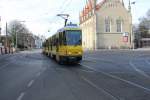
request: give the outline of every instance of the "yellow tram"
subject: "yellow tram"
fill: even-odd
[[[75,25],[68,25],[63,28],[58,30],[57,33],[52,36],[45,41],[43,46],[44,50],[43,50],[45,54],[46,54],[52,58],[57,59],[55,60],[59,63],[68,62],[80,62],[82,59],[83,52],[82,47],[82,32],[80,28]]]

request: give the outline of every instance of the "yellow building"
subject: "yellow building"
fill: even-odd
[[[130,5],[128,10],[125,8],[123,0],[103,0],[99,3],[98,4],[96,0],[88,0],[88,1],[84,8],[83,7],[83,11],[80,12],[80,27],[82,28],[83,36],[82,44],[83,42],[83,48],[88,49],[110,49],[127,48],[131,48],[133,44],[132,43],[133,39],[132,30],[132,18],[130,9]]]

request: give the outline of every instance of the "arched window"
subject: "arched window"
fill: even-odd
[[[111,32],[111,21],[109,17],[105,18],[105,32]]]
[[[117,30],[116,28],[117,32],[122,32],[122,20],[121,19],[117,19],[116,22],[116,26]]]

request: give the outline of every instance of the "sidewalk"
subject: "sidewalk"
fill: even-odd
[[[139,49],[134,49],[134,51],[150,51],[150,48],[137,48]]]
[[[84,52],[99,52],[112,51],[150,51],[150,48],[138,48],[136,49],[103,49],[89,50],[84,50]]]

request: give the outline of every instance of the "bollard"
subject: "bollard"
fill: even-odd
[[[1,53],[3,56],[3,48],[1,46]]]
[[[9,55],[11,53],[10,50],[10,46],[9,49]]]
[[[2,48],[0,48],[1,53],[2,55]]]
[[[7,48],[5,48],[5,54],[7,54]]]
[[[1,48],[1,53],[3,56],[3,48]]]

